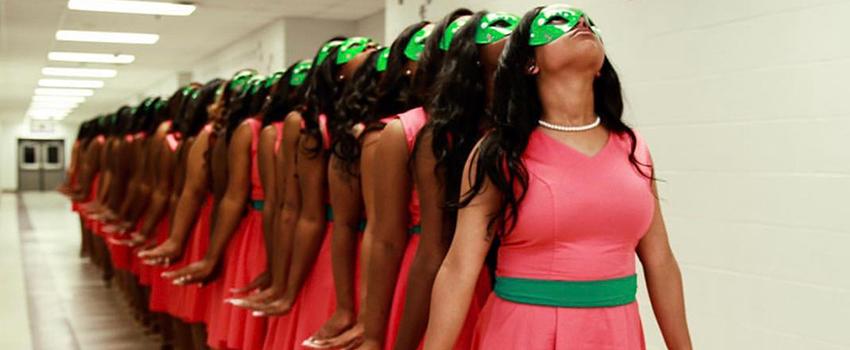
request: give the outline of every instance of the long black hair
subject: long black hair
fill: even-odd
[[[336,64],[336,59],[340,46],[338,45],[329,50],[327,55],[323,62],[316,64],[321,49],[316,55],[308,76],[304,107],[302,114],[304,122],[304,134],[314,139],[316,147],[308,150],[312,153],[319,153],[327,145],[323,145],[319,121],[319,114],[325,114],[328,120],[335,119],[335,103],[341,95],[343,87],[337,79],[342,65]],[[346,40],[343,38],[333,38],[337,40]]]
[[[410,60],[404,53],[405,49],[412,38],[419,30],[431,22],[423,21],[407,26],[391,45],[386,69],[379,83],[377,90],[377,100],[374,106],[374,112],[367,116],[363,121],[366,126],[364,133],[374,129],[381,129],[383,125],[377,122],[382,118],[398,114],[408,110],[419,104],[418,100],[412,90],[412,74],[407,71]]]
[[[529,43],[531,23],[543,7],[538,7],[525,14],[512,34],[500,58],[500,62],[495,74],[492,112],[494,127],[483,139],[478,150],[473,154],[475,173],[470,190],[462,196],[459,205],[463,207],[468,205],[475,196],[484,190],[485,179],[489,180],[502,197],[498,210],[488,223],[488,231],[499,237],[508,233],[515,227],[519,209],[528,187],[529,175],[522,158],[532,132],[537,128],[542,109],[535,76],[527,73],[529,67],[534,61],[535,50]],[[631,141],[631,148],[628,159],[643,176],[654,179],[652,167],[635,159],[636,137],[632,129],[622,121],[623,101],[620,80],[606,54],[600,73],[593,83],[595,112],[601,119],[601,124],[612,133],[627,134]],[[642,167],[651,167],[648,174]]]
[[[481,20],[489,12],[481,11],[473,15],[467,23],[458,29],[444,58],[443,67],[437,75],[430,101],[424,108],[428,111],[429,119],[419,135],[430,134],[432,142],[430,150],[420,149],[421,138],[417,138],[414,154],[418,152],[432,152],[436,161],[435,176],[441,183],[446,203],[457,203],[463,170],[467,158],[481,135],[481,126],[490,123],[489,109],[486,105],[486,78],[481,63],[479,46],[474,40]],[[456,215],[456,211],[445,211],[451,219]]]
[[[268,89],[262,87],[263,81],[258,82],[255,80],[260,78],[255,76],[247,83],[242,85],[241,91],[232,91],[229,101],[228,107],[225,112],[226,138],[228,145],[234,133],[244,120],[258,113],[263,103],[257,100],[264,101]],[[256,84],[260,84],[259,88]]]
[[[365,61],[352,76],[351,81],[345,86],[341,96],[336,105],[336,115],[328,121],[328,127],[332,142],[331,150],[336,157],[340,159],[341,164],[349,175],[356,175],[355,165],[360,156],[361,150],[359,137],[354,134],[352,130],[357,124],[364,123],[374,114],[373,109],[377,100],[378,86],[382,73],[378,71],[376,64],[380,55],[379,51],[372,51]]]
[[[276,84],[271,87],[269,96],[262,110],[263,116],[263,125],[267,125],[277,121],[282,121],[288,113],[303,103],[303,92],[300,86],[292,86],[290,82],[294,69],[298,65],[298,61],[287,68],[285,72],[277,82]]]
[[[217,89],[225,82],[221,79],[216,78],[208,82],[198,90],[194,91],[189,100],[185,103],[184,114],[184,119],[177,130],[186,138],[195,137],[207,123],[209,118],[207,109],[208,105],[212,103],[215,97]]]
[[[415,93],[419,99],[419,105],[427,104],[427,98],[431,95],[433,86],[441,69],[446,52],[439,48],[439,44],[447,28],[453,21],[459,17],[474,14],[469,9],[463,8],[458,8],[441,19],[435,26],[432,32],[425,42],[425,47],[419,60],[413,81],[413,86]]]

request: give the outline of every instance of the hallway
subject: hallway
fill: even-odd
[[[0,225],[3,229],[0,251],[0,274],[4,286],[0,291],[0,309],[5,310],[0,317],[0,347],[7,349],[108,349],[112,350],[155,349],[159,347],[158,336],[144,334],[144,329],[133,320],[126,305],[115,288],[105,288],[98,270],[86,260],[79,258],[79,222],[67,199],[54,192],[29,192],[20,194],[4,193],[0,196]]]

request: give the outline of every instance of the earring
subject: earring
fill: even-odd
[[[344,79],[345,78],[344,75],[340,74],[338,78],[339,81],[340,79],[340,81]]]
[[[410,69],[406,69],[404,73],[406,75],[411,75],[412,73]]]
[[[601,76],[601,71],[597,71],[595,75],[596,78],[597,76],[597,78]]]

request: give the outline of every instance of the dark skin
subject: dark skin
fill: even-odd
[[[316,260],[323,241],[326,224],[325,202],[327,187],[327,171],[329,158],[326,152],[312,152],[311,150],[321,146],[320,141],[306,135],[301,135],[298,142],[297,159],[295,166],[301,202],[300,211],[295,227],[293,240],[290,271],[286,283],[286,289],[281,299],[271,301],[263,305],[252,303],[246,304],[240,301],[240,305],[256,310],[258,315],[275,315],[288,313],[291,309]],[[361,53],[341,67],[339,83],[350,77],[374,49],[370,48]]]
[[[454,223],[445,221],[445,173],[441,172],[435,177],[436,159],[432,151],[432,133],[426,132],[419,135],[421,140],[414,159],[414,181],[419,195],[422,232],[420,236],[420,243],[410,269],[404,309],[394,350],[417,349],[424,335],[428,320],[433,282],[451,243],[454,231]],[[503,39],[497,42],[479,47],[479,55],[483,70],[487,97],[492,96],[492,84],[499,57],[507,40]],[[481,125],[480,129],[484,129],[485,125]]]
[[[175,284],[201,283],[207,280],[220,260],[243,215],[248,198],[250,186],[251,142],[253,137],[251,128],[248,124],[243,122],[234,132],[227,148],[228,152],[228,177],[227,188],[216,211],[216,222],[213,229],[209,247],[204,258],[181,269],[164,273],[163,277],[174,280]],[[219,137],[224,138],[224,134]]]
[[[334,208],[335,222],[332,246],[334,279],[336,287],[337,304],[334,314],[311,339],[314,345],[325,346],[330,338],[338,335],[354,326],[359,315],[355,315],[354,294],[355,263],[358,242],[356,233],[359,229],[360,216],[365,206],[366,218],[375,216],[373,189],[373,173],[374,149],[379,133],[371,132],[363,136],[360,162],[355,169],[361,176],[353,177],[340,167],[338,159],[332,155],[329,171],[329,187],[331,203]],[[369,249],[373,224],[367,221],[362,241],[360,259],[361,274],[360,279],[360,306],[365,304]],[[361,306],[361,313],[365,309]]]
[[[68,170],[66,172],[66,179],[56,190],[64,195],[69,196],[73,190],[72,185],[74,181],[78,174],[78,163],[82,147],[83,141],[78,139],[72,146],[71,154],[71,158],[69,164]]]
[[[183,254],[186,239],[194,226],[199,211],[205,199],[209,181],[209,174],[204,155],[208,148],[210,132],[206,130],[202,130],[197,137],[187,140],[183,147],[186,147],[184,162],[185,176],[181,176],[183,184],[182,188],[178,193],[168,239],[153,249],[140,252],[139,256],[151,264],[168,266]]]
[[[166,143],[164,132],[159,143],[155,143],[154,147],[158,148],[158,161],[152,162],[148,168],[156,174],[157,174],[150,200],[150,204],[145,213],[143,222],[139,231],[132,233],[132,245],[151,244],[155,244],[155,242],[144,243],[152,237],[153,232],[158,224],[168,213],[170,198],[174,184],[174,172],[178,159],[176,151],[172,151]],[[163,125],[159,127],[162,129]],[[159,139],[155,137],[154,140]],[[156,133],[159,134],[160,130]]]
[[[146,208],[146,200],[142,200],[145,195],[142,191],[142,184],[145,180],[145,164],[150,161],[149,150],[152,148],[148,138],[136,139],[130,146],[130,158],[134,160],[132,174],[128,184],[127,195],[122,202],[118,211],[118,218],[122,221],[106,227],[103,231],[110,232],[114,232],[118,231],[122,232],[131,227],[134,222],[137,222],[140,215]]]
[[[258,293],[241,299],[231,300],[234,305],[250,308],[256,310],[265,310],[271,313],[282,313],[289,308],[283,298],[287,286],[294,242],[294,232],[301,208],[301,197],[296,174],[296,161],[298,149],[298,143],[301,136],[300,127],[302,120],[301,115],[297,110],[289,113],[284,122],[280,149],[276,158],[276,173],[279,174],[276,188],[278,201],[277,205],[274,234],[271,238],[272,242],[275,260],[271,270],[271,285]]]

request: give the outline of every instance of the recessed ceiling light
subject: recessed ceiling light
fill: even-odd
[[[81,103],[85,101],[85,97],[71,96],[53,96],[37,95],[32,98],[32,102],[54,102],[77,103]]]
[[[42,70],[42,74],[49,76],[85,77],[102,78],[111,78],[117,76],[117,71],[113,69],[78,68],[45,67]]]
[[[112,32],[90,31],[60,30],[56,32],[55,39],[62,41],[99,42],[106,43],[137,44],[155,44],[159,39],[159,35],[155,34],[139,33]]]
[[[66,52],[48,52],[48,59],[54,61],[78,62],[99,63],[104,63],[127,64],[132,63],[135,59],[134,55],[124,54],[114,54],[92,53]]]
[[[104,86],[104,82],[100,80],[80,80],[58,79],[40,79],[37,85],[44,87],[74,88],[101,88]]]
[[[90,89],[69,89],[47,88],[35,88],[35,95],[58,96],[92,96],[94,93],[94,91]]]
[[[26,114],[34,119],[45,119],[58,118],[60,119],[65,117],[71,111],[55,110],[50,110],[44,109],[34,110],[30,109]]]
[[[161,2],[139,1],[135,1],[123,0],[119,1],[113,0],[69,0],[68,4],[68,8],[74,10],[123,13],[178,16],[187,16],[193,13],[196,9],[196,5],[182,4],[177,4]]]

